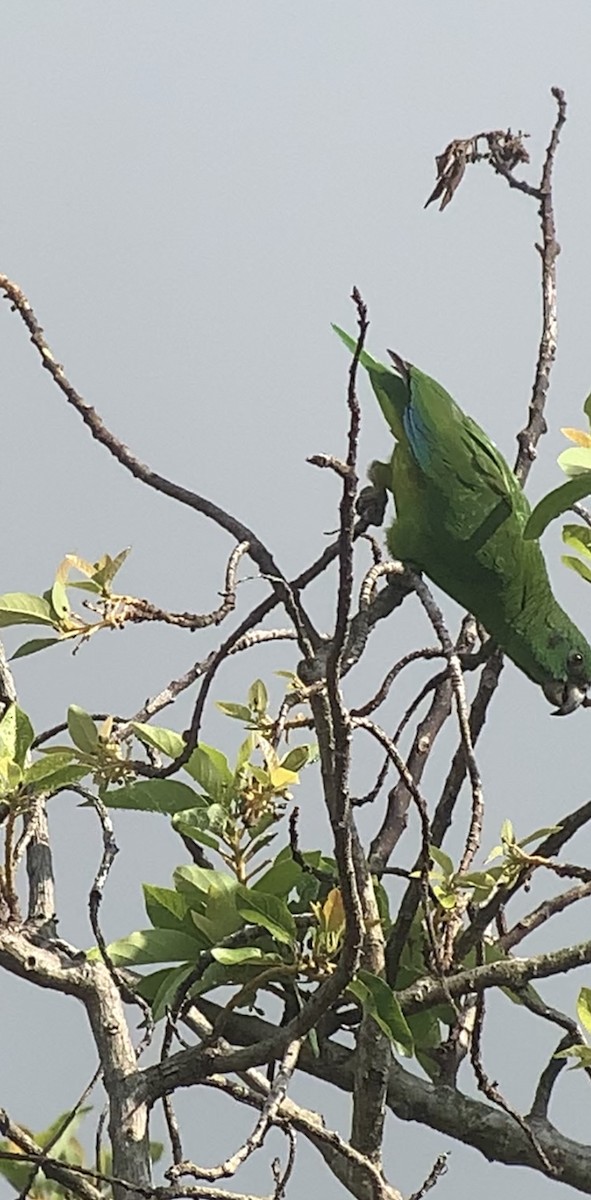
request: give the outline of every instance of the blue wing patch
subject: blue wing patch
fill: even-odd
[[[421,470],[427,472],[432,455],[432,449],[429,434],[429,427],[416,409],[412,402],[406,406],[402,416],[404,430],[407,437],[412,454]]]

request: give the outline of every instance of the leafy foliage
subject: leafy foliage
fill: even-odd
[[[0,1140],[0,1174],[18,1194],[26,1194],[33,1200],[67,1200],[72,1194],[68,1189],[48,1178],[41,1169],[36,1169],[26,1157],[18,1145],[9,1139]],[[32,1138],[36,1144],[65,1166],[88,1167],[83,1145],[78,1137],[78,1130],[84,1117],[93,1111],[91,1106],[82,1106],[74,1112],[61,1113],[46,1129],[36,1133],[29,1130],[24,1126],[19,1127]],[[112,1174],[112,1156],[110,1151],[102,1148],[97,1166],[100,1173],[106,1175]],[[159,1162],[163,1152],[163,1143],[150,1142],[150,1158],[152,1163]],[[98,1180],[96,1184],[100,1193],[106,1197],[111,1196],[111,1188]],[[2,1152],[17,1156],[9,1159],[2,1158]]]
[[[583,499],[591,495],[591,433],[566,426],[561,432],[576,445],[564,451],[558,456],[558,464],[568,477],[568,482],[550,492],[536,506],[529,517],[524,534],[525,539],[539,538],[549,524]],[[583,559],[571,555],[563,555],[562,560],[565,565],[574,570],[586,580],[591,583],[591,569],[584,560],[591,557],[591,531],[588,526],[570,524],[563,527],[562,534],[565,543],[583,555]],[[585,401],[583,408],[591,430],[591,393]]]
[[[33,639],[22,644],[11,657],[16,659],[33,654],[65,640],[83,642],[102,628],[120,628],[125,619],[129,597],[114,595],[112,588],[115,577],[130,552],[127,548],[114,557],[106,554],[93,564],[75,554],[67,554],[59,565],[51,587],[41,595],[10,593],[0,596],[0,628],[24,624],[50,627],[57,636]],[[94,597],[94,603],[85,602],[85,607],[99,618],[94,620],[73,611],[68,593],[72,589],[82,590]],[[83,576],[82,580],[71,579],[73,570]]]

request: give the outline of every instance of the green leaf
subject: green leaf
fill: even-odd
[[[36,782],[72,763],[75,757],[75,750],[61,749],[55,749],[51,752],[44,753],[42,757],[37,759],[26,769],[25,778],[28,782]]]
[[[241,744],[238,751],[235,766],[235,783],[239,776],[241,769],[248,763],[257,743],[257,738],[255,733],[251,732]]]
[[[518,841],[518,845],[523,848],[532,843],[536,842],[560,831],[563,826],[556,826],[540,827],[524,838]]]
[[[191,910],[191,918],[196,927],[206,939],[209,946],[215,945],[236,932],[241,928],[242,922],[238,915],[232,898],[227,896],[218,896],[214,898],[208,898],[206,913],[201,913]]]
[[[172,759],[178,758],[182,753],[185,747],[185,740],[175,731],[142,723],[132,722],[131,726],[141,742],[155,748]]]
[[[10,657],[10,661],[14,661],[23,657],[31,655],[60,642],[63,639],[57,638],[40,638],[38,639],[32,639],[22,644]]]
[[[268,706],[268,695],[266,687],[263,681],[257,678],[248,690],[247,702],[251,713],[256,717],[265,716]]]
[[[455,867],[452,859],[437,846],[429,845],[429,852],[430,856],[437,865],[442,871],[445,878],[449,879],[455,874]]]
[[[226,809],[218,803],[214,803],[207,808],[207,816],[208,826],[215,835],[220,836],[224,836],[228,821],[228,815]]]
[[[434,884],[433,887],[433,891],[436,898],[441,907],[446,910],[452,910],[458,906],[458,898],[457,894],[442,888]]]
[[[433,1048],[441,1045],[441,1029],[439,1020],[433,1008],[423,1012],[419,1012],[409,1015],[406,1019],[411,1032],[416,1050]]]
[[[182,930],[191,936],[193,932],[193,925],[189,916],[189,904],[187,899],[175,890],[147,884],[143,884],[144,901],[147,915],[154,928]]]
[[[277,835],[277,831],[273,832],[265,833],[252,837],[247,849],[244,854],[245,861],[248,861],[273,841]]]
[[[0,1176],[4,1177],[9,1183],[18,1193],[22,1193],[27,1184],[32,1171],[31,1163],[27,1160],[20,1162],[13,1160],[3,1160],[0,1156]],[[15,1144],[7,1140],[2,1140],[0,1143],[0,1151],[4,1151],[14,1153],[18,1153],[18,1149]],[[38,1171],[35,1176],[35,1179],[39,1178]]]
[[[319,1060],[321,1053],[317,1031],[314,1027],[308,1032],[307,1039],[313,1058]]]
[[[15,763],[13,759],[5,755],[0,755],[0,783],[4,792],[16,792],[20,787],[22,782],[23,774],[22,768]]]
[[[160,970],[142,977],[135,985],[135,990],[150,1004],[155,1022],[160,1020],[174,1001],[180,987],[190,974],[193,969],[193,963],[179,967]]]
[[[557,1051],[554,1056],[556,1058],[566,1058],[573,1057],[579,1060],[569,1069],[589,1069],[591,1066],[591,1047],[583,1044],[571,1046],[561,1051]]]
[[[577,998],[577,1014],[580,1022],[587,1031],[591,1032],[591,988],[587,987],[582,987]]]
[[[165,972],[166,978],[162,979],[160,986],[155,993],[152,1005],[152,1013],[155,1021],[160,1020],[176,1000],[179,990],[188,978],[193,970],[193,963],[170,969]]]
[[[237,882],[234,876],[227,873],[217,872],[217,878],[212,882],[207,895],[204,918],[208,925],[205,931],[215,944],[221,941],[226,937],[240,929],[242,922],[236,908],[236,900]],[[199,914],[193,914],[193,920],[199,926],[201,918]]]
[[[98,584],[97,584],[91,580],[83,580],[81,581],[77,580],[68,583],[68,587],[91,593],[96,595],[100,595],[102,591]]]
[[[291,945],[295,943],[297,931],[294,919],[286,904],[277,896],[244,887],[238,887],[236,898],[236,908],[245,921],[259,925],[267,930],[275,940],[287,945]]]
[[[68,1157],[68,1153],[74,1140],[74,1134],[79,1127],[83,1117],[92,1111],[92,1105],[86,1105],[77,1110],[75,1116],[68,1110],[60,1113],[47,1128],[35,1135],[35,1139],[44,1149],[52,1141],[52,1153],[54,1157]],[[56,1139],[56,1136],[64,1125],[67,1120],[67,1127]],[[71,1156],[68,1161],[74,1161]],[[80,1151],[82,1147],[78,1144]]]
[[[497,879],[493,871],[475,871],[456,877],[457,884],[461,887],[470,887],[474,889],[474,894],[473,898],[474,902],[481,903],[490,895],[497,885]]]
[[[39,752],[45,756],[49,757],[54,756],[61,758],[65,761],[69,761],[78,760],[79,755],[76,749],[70,745],[59,745],[55,744],[50,746],[46,745],[39,747]]]
[[[591,472],[591,449],[578,446],[569,448],[561,452],[557,460],[559,466],[568,477],[578,477],[585,473]]]
[[[200,867],[195,864],[178,867],[174,872],[174,882],[178,890],[188,897],[191,909],[204,912],[207,904],[209,892],[215,888],[219,890],[232,891],[238,886],[235,878],[224,871]]]
[[[591,557],[591,529],[587,526],[576,524],[568,524],[562,527],[562,538],[565,543],[578,552],[588,557]]]
[[[562,563],[569,568],[573,570],[588,582],[591,582],[591,568],[581,560],[575,557],[567,555],[563,555],[561,558]]]
[[[300,688],[303,686],[300,678],[295,672],[287,670],[276,670],[274,673],[277,677],[284,678],[289,681],[292,689]]]
[[[414,1054],[414,1044],[411,1031],[394,992],[383,979],[365,970],[360,970],[357,976],[349,985],[348,990],[359,999],[365,1011],[369,1012],[372,1017],[401,1053],[408,1057]]]
[[[45,779],[41,790],[55,792],[62,789],[67,789],[69,785],[76,784],[86,777],[89,773],[89,767],[82,765],[73,765],[66,767],[50,776]]]
[[[277,896],[286,899],[299,881],[303,874],[301,866],[294,860],[290,848],[286,847],[282,850],[268,870],[254,883],[253,890]]]
[[[56,616],[50,604],[45,598],[35,595],[23,593],[8,593],[0,596],[0,627],[6,627],[19,624],[37,624],[55,627],[56,621]]]
[[[70,614],[70,605],[65,587],[61,580],[57,579],[53,585],[51,595],[51,604],[58,618],[62,619]]]
[[[271,811],[267,811],[258,819],[254,825],[250,827],[248,831],[251,841],[250,845],[265,833],[269,829],[277,824],[277,816]],[[277,831],[271,835],[274,837]]]
[[[95,564],[96,569],[93,574],[93,578],[101,589],[108,590],[115,576],[130,554],[131,548],[129,547],[121,551],[114,559],[106,553],[99,563]]]
[[[67,717],[68,728],[72,741],[76,747],[84,753],[91,754],[96,753],[98,745],[98,733],[94,722],[90,714],[77,705],[71,705],[68,710]]]
[[[222,804],[226,801],[227,795],[234,788],[234,775],[230,768],[226,757],[221,752],[214,748],[200,743],[185,765],[185,769],[192,778],[196,780],[210,798]]]
[[[524,540],[531,540],[539,538],[551,521],[572,508],[573,504],[591,494],[591,471],[570,480],[550,492],[536,505],[529,517],[523,534]]]
[[[104,803],[110,808],[124,809],[173,815],[182,811],[194,809],[198,798],[195,792],[187,784],[171,779],[152,779],[113,788],[101,794]]]
[[[374,892],[379,914],[380,923],[386,937],[391,927],[392,923],[390,916],[389,901],[388,893],[383,885],[378,879],[374,877],[373,882]]]
[[[36,760],[32,765],[25,770],[23,782],[26,787],[33,787],[36,792],[53,792],[80,781],[89,774],[90,768],[86,765],[61,759],[58,755],[52,755],[45,758]]]
[[[219,841],[204,828],[202,822],[207,822],[207,811],[194,808],[172,816],[172,828],[182,837],[186,837],[215,850],[219,850]]]
[[[281,761],[280,766],[281,768],[295,773],[296,774],[305,766],[309,763],[311,746],[306,745],[299,745],[292,748]]]
[[[279,963],[283,961],[277,956],[266,956],[260,948],[253,946],[248,947],[226,948],[223,947],[213,948],[211,952],[212,956],[215,960],[223,965],[231,965],[257,961],[270,958]]]
[[[34,730],[26,713],[15,704],[10,704],[0,721],[0,756],[9,758],[20,766],[24,767],[28,751],[34,738]]]
[[[194,938],[184,932],[166,929],[149,929],[135,932],[110,944],[108,948],[109,955],[113,963],[118,966],[127,966],[166,962],[194,962],[205,945],[196,930]],[[100,959],[100,952],[96,947],[87,953],[90,959]]]
[[[251,711],[244,705],[227,702],[222,702],[218,701],[215,706],[223,713],[229,717],[248,723],[251,721]]]

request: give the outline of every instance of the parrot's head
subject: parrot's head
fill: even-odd
[[[534,682],[540,686],[546,698],[554,707],[553,715],[567,715],[580,706],[591,706],[591,698],[587,695],[591,686],[591,645],[552,596],[550,604],[529,605],[521,614],[519,620],[508,624],[502,629],[492,631],[509,658]]]
[[[562,620],[560,629],[553,624],[548,636],[544,654],[546,670],[546,678],[540,680],[544,694],[549,702],[557,707],[552,715],[567,715],[581,705],[589,706],[588,691],[591,686],[591,646],[566,615],[560,610]]]

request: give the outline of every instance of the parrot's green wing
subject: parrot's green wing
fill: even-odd
[[[384,416],[402,450],[395,467],[400,478],[404,469],[409,473],[410,463],[402,464],[408,448],[425,484],[429,484],[433,494],[440,493],[440,501],[448,510],[447,521],[456,531],[458,537],[483,542],[512,513],[524,527],[530,514],[530,506],[518,482],[497,448],[478,425],[464,413],[441,385],[414,366],[407,366],[401,359],[398,374],[363,350],[359,361],[366,370]],[[335,331],[350,351],[354,353],[356,341],[334,324]],[[454,480],[456,504],[448,505],[450,480]]]
[[[529,514],[529,505],[519,484],[500,452],[484,432],[468,415],[463,412],[441,385],[414,366],[409,366],[408,402],[403,415],[404,431],[413,456],[425,477],[436,487],[445,492],[449,489],[450,473],[468,492],[473,491],[481,504],[485,502],[485,492],[489,492],[489,500],[494,504],[500,499],[525,522]]]
[[[386,487],[393,495],[397,515],[386,536],[391,555],[423,571],[446,592],[477,617],[517,666],[531,679],[541,685],[547,697],[564,715],[582,703],[591,684],[591,646],[558,604],[552,592],[543,555],[537,541],[524,541],[523,533],[531,508],[514,474],[486,433],[465,413],[436,381],[392,353],[395,370],[362,351],[359,362],[365,369],[396,444],[388,462],[371,465],[370,477],[378,488]],[[336,332],[350,351],[355,352],[356,341],[335,326]]]

